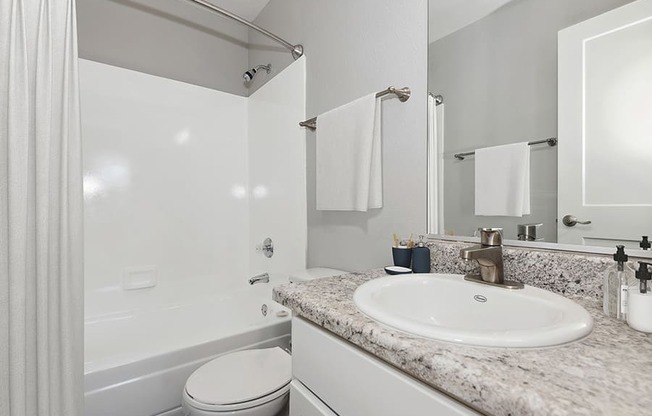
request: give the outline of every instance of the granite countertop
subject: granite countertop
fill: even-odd
[[[274,299],[292,310],[298,315],[326,329],[429,385],[450,395],[484,413],[494,415],[652,415],[652,336],[632,330],[625,323],[603,316],[600,303],[595,298],[577,297],[572,298],[589,311],[594,319],[594,330],[590,336],[578,342],[556,348],[519,350],[513,349],[473,347],[442,342],[411,335],[380,324],[359,312],[353,301],[353,293],[357,287],[369,280],[386,275],[382,269],[301,283],[285,284],[274,289]]]

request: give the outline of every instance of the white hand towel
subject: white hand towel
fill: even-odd
[[[316,141],[316,209],[321,210],[362,211],[382,207],[382,168],[380,99],[373,94],[369,94],[343,106],[318,116],[318,125]]]
[[[530,148],[527,142],[512,144],[475,150],[475,215],[490,216],[512,216],[519,217],[530,214]]]

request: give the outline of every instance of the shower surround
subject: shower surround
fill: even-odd
[[[211,318],[218,329],[235,314],[245,317],[259,315],[261,303],[271,301],[269,291],[251,287],[246,283],[250,275],[269,271],[273,282],[283,280],[289,271],[305,268],[306,232],[305,135],[296,122],[305,118],[305,58],[301,58],[248,98],[86,60],[80,60],[82,131],[84,147],[86,375],[87,416],[96,416],[91,403],[133,403],[136,398],[129,395],[149,390],[124,387],[152,376],[161,385],[176,385],[194,369],[211,357],[258,342],[280,342],[290,329],[279,320],[264,320],[253,325],[251,319],[235,319],[242,327],[222,331],[209,329]],[[155,405],[146,409],[147,414],[161,414],[170,410],[169,392],[151,390],[151,397],[137,399]],[[254,325],[261,331],[219,349],[195,349],[202,344],[227,345],[219,341]],[[183,373],[167,371],[172,362],[160,357],[193,348],[201,354],[186,355],[188,362],[174,361],[174,366],[184,366]],[[266,258],[254,248],[267,237],[271,237],[277,250],[272,258]],[[133,348],[117,348],[128,344],[127,334],[149,333]],[[183,322],[194,319],[207,325],[194,326],[190,334]],[[127,414],[114,407],[109,407],[114,414]],[[172,326],[155,324],[163,319]],[[146,344],[145,339],[158,339],[155,343]],[[234,305],[241,305],[243,311],[233,310]],[[220,313],[202,314],[209,309]]]

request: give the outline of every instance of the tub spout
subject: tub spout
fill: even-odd
[[[269,281],[269,274],[267,273],[264,273],[254,276],[249,279],[249,284],[252,285],[259,283],[268,283]]]

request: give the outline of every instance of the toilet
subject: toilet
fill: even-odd
[[[337,276],[348,273],[348,272],[336,269],[319,267],[317,268],[311,268],[290,273],[289,277],[289,281],[294,283],[303,282],[320,278],[331,277]]]
[[[226,354],[210,361],[199,368],[189,377],[183,390],[182,407],[184,416],[217,416],[221,415],[242,416],[275,416],[284,408],[288,400],[291,377],[291,355],[279,346],[271,348],[244,350]],[[289,277],[290,282],[299,282],[340,275],[348,272],[326,268],[314,268],[291,273]]]

